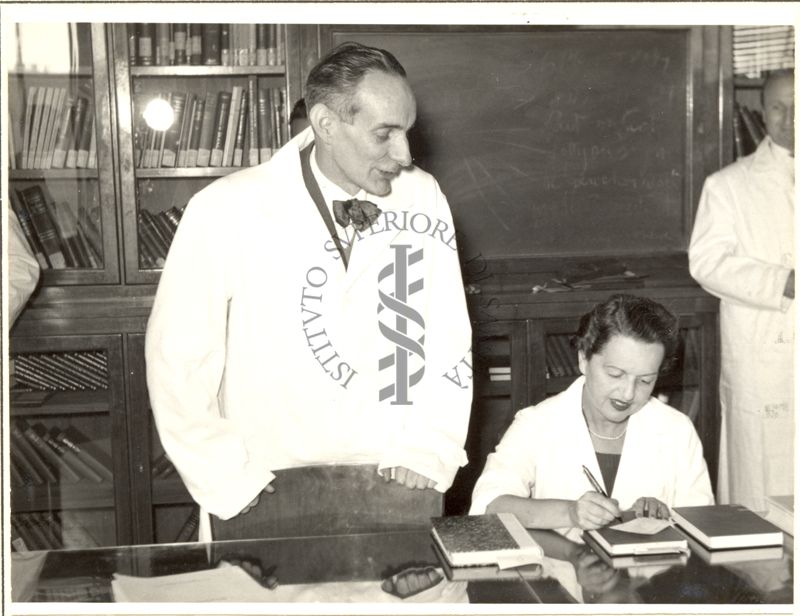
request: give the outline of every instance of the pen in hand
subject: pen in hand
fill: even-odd
[[[584,473],[595,491],[599,493],[604,497],[609,498],[608,494],[605,491],[591,472],[585,465],[581,465]],[[622,520],[621,516],[616,516],[615,519],[621,522]]]

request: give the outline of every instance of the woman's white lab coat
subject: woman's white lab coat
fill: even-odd
[[[689,249],[690,269],[693,276],[707,291],[720,298],[721,346],[721,369],[720,392],[722,415],[718,493],[720,502],[742,503],[756,510],[764,510],[764,495],[793,493],[793,437],[794,427],[793,380],[794,302],[782,297],[786,281],[794,265],[794,177],[787,160],[780,161],[781,154],[767,137],[754,153],[710,176],[705,182]]]

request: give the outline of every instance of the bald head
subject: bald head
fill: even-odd
[[[786,69],[772,72],[766,79],[762,91],[762,101],[764,108],[764,119],[768,134],[776,144],[793,152],[794,148],[794,70]]]

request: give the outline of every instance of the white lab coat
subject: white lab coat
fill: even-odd
[[[447,490],[458,468],[467,462],[464,448],[471,401],[471,333],[449,207],[434,178],[420,169],[407,170],[394,180],[388,197],[367,197],[386,212],[356,243],[346,272],[302,180],[298,151],[314,139],[310,128],[286,145],[269,162],[219,179],[193,197],[184,215],[167,258],[148,325],[146,341],[147,380],[154,416],[162,443],[195,500],[207,511],[227,520],[237,514],[274,478],[272,470],[325,463],[376,463],[381,467],[405,466],[434,480],[438,491]],[[408,285],[421,280],[406,302],[424,318],[424,327],[408,319],[407,336],[424,344],[425,360],[410,356],[409,372],[425,367],[421,381],[409,389],[411,405],[392,404],[393,397],[379,402],[379,390],[395,383],[394,365],[379,369],[379,361],[391,361],[396,347],[379,330],[378,319],[390,330],[397,328],[395,314],[381,303],[377,289],[395,294],[394,244],[423,250],[421,261],[408,265]],[[379,283],[381,270],[389,276]]]
[[[31,249],[14,212],[8,209],[8,284],[9,312],[9,327],[15,322],[38,283],[40,272],[40,267]]]
[[[743,504],[755,510],[765,510],[765,494],[793,494],[794,403],[793,398],[794,302],[782,297],[786,280],[794,265],[794,175],[778,158],[768,137],[754,153],[710,176],[704,185],[689,249],[690,270],[694,278],[710,293],[720,298],[721,348],[720,394],[722,417],[718,490],[719,502]]]
[[[471,514],[482,514],[494,499],[503,494],[538,499],[563,499],[576,500],[592,488],[582,470],[584,464],[599,481],[603,481],[593,444],[582,414],[581,396],[585,379],[582,375],[567,390],[536,405],[519,411],[494,452],[488,456],[485,467],[473,491]],[[702,454],[702,446],[691,420],[684,414],[652,397],[639,411],[630,417],[619,465],[611,497],[617,499],[622,509],[629,509],[640,496],[656,497],[670,507],[712,504],[713,498],[706,464]],[[558,529],[572,540],[580,540],[580,529]]]

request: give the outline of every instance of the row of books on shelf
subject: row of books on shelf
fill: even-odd
[[[50,511],[46,512],[15,513],[11,515],[11,547],[13,551],[21,552],[67,548],[89,548],[101,545],[93,535],[77,520],[77,516],[71,512],[61,512]]]
[[[182,216],[185,206],[179,208],[174,206],[161,212],[153,213],[145,209],[140,209],[137,214],[138,228],[138,241],[140,266],[146,269],[163,268],[168,251]]]
[[[107,359],[105,351],[88,351],[41,353],[27,353],[14,356],[12,365],[13,375],[17,388],[44,391],[94,391],[107,389],[109,377]]]
[[[97,138],[94,117],[94,107],[90,93],[84,92],[73,95],[66,87],[32,86],[27,89],[20,136],[19,118],[10,117],[9,145],[10,149],[9,165],[11,169],[97,168]]]
[[[137,168],[235,167],[255,165],[269,160],[274,152],[288,140],[288,129],[285,116],[286,102],[286,88],[259,88],[255,77],[250,77],[247,86],[233,86],[230,91],[208,92],[203,96],[185,92],[172,92],[156,96],[168,102],[173,112],[173,122],[167,130],[158,130],[148,125],[146,118],[146,105],[141,106],[143,111],[134,134],[135,164]]]
[[[546,354],[545,359],[548,378],[555,378],[571,376],[575,377],[580,376],[580,372],[577,361],[577,351],[572,347],[570,334],[555,334],[546,336]]]
[[[42,269],[93,268],[102,268],[103,264],[102,236],[98,224],[85,207],[78,206],[74,209],[65,201],[56,202],[44,186],[35,184],[21,190],[9,190],[9,196],[11,205],[31,249]]]
[[[178,66],[182,65],[231,66],[269,66],[284,65],[284,29],[275,24],[181,23],[140,23],[128,25],[128,41],[129,61],[132,66]]]
[[[737,158],[743,157],[748,155],[755,151],[759,144],[766,135],[766,129],[762,114],[759,111],[751,109],[745,105],[735,103],[733,115],[733,128],[735,152]]]
[[[71,426],[64,429],[53,427],[49,429],[40,423],[30,424],[20,419],[14,419],[11,423],[11,457],[10,472],[12,485],[19,486],[54,484],[75,484],[81,482],[103,483],[113,480],[112,465],[109,455]]]

